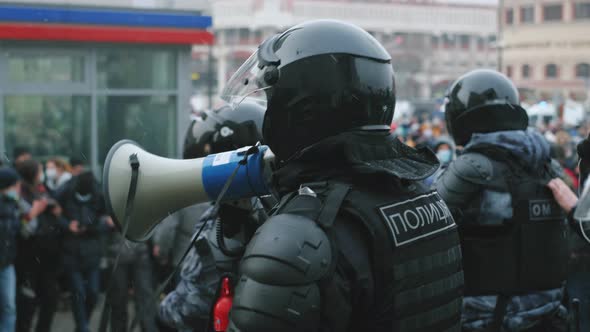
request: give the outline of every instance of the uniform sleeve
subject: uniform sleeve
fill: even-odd
[[[169,326],[179,330],[205,330],[209,319],[209,313],[215,293],[216,286],[213,281],[220,279],[218,274],[214,268],[204,268],[204,262],[193,248],[183,264],[180,281],[176,287],[176,289],[167,295],[160,305],[159,312],[159,316],[162,322]]]
[[[451,163],[437,179],[434,187],[449,207],[456,221],[461,221],[461,211],[466,208],[482,189],[482,185],[492,180],[493,176],[493,168],[491,162],[485,156],[478,154],[466,154],[461,156]]]

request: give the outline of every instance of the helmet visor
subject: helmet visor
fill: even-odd
[[[227,83],[220,97],[230,105],[234,109],[247,98],[260,104],[266,107],[267,99],[266,92],[264,91],[271,87],[264,83],[263,75],[264,73],[263,68],[264,66],[260,64],[258,57],[258,51],[257,51],[249,57],[234,74]]]

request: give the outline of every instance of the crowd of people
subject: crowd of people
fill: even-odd
[[[154,307],[153,289],[154,285],[151,251],[146,244],[128,244],[121,246],[121,236],[112,219],[107,213],[98,182],[92,172],[86,169],[82,160],[73,157],[68,161],[61,158],[50,158],[43,163],[35,159],[27,148],[19,147],[14,149],[14,163],[0,168],[0,190],[2,194],[0,206],[0,235],[3,244],[0,248],[0,332],[50,331],[60,329],[52,323],[62,299],[69,293],[71,311],[77,332],[90,331],[89,323],[101,291],[109,284],[111,331],[127,331],[127,298],[132,282],[137,306],[136,311],[146,317],[139,322],[144,331],[157,331]],[[119,266],[110,281],[105,277],[117,256],[119,256]]]
[[[200,205],[182,211],[165,221],[149,243],[125,243],[106,210],[98,185],[92,172],[86,169],[81,160],[72,157],[68,162],[60,158],[51,158],[42,163],[34,159],[26,148],[16,148],[13,165],[0,168],[0,189],[2,195],[0,232],[4,246],[0,247],[0,286],[2,301],[0,331],[31,331],[36,321],[35,332],[50,331],[61,294],[69,293],[71,297],[71,308],[77,331],[86,332],[100,292],[109,276],[104,266],[111,267],[119,255],[118,267],[109,281],[111,331],[126,331],[130,322],[127,313],[127,302],[131,293],[135,298],[137,319],[142,331],[156,331],[165,329],[158,321],[154,290],[158,280],[163,280],[167,272],[179,262],[190,241],[195,225],[208,206]],[[437,112],[433,112],[401,119],[393,123],[391,130],[403,143],[414,147],[427,146],[435,152],[441,164],[440,170],[424,181],[429,187],[445,167],[460,154],[460,147],[456,147],[446,130],[445,123]],[[552,146],[551,153],[565,171],[563,179],[576,191],[578,183],[577,155],[574,148],[590,131],[590,126],[585,123],[577,127],[565,127],[557,121],[538,129]],[[590,283],[590,251],[586,245],[572,235],[570,294],[576,294],[588,288]],[[170,304],[161,310],[170,310]],[[175,288],[173,282],[167,290]]]

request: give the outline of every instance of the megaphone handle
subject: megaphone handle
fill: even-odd
[[[128,229],[130,216],[133,210],[134,201],[137,187],[140,164],[136,153],[129,155],[129,162],[132,170],[130,183],[125,211],[123,228],[121,233],[122,233],[121,241],[117,255],[115,259],[109,280],[107,289],[105,294],[107,298],[105,300],[101,314],[99,329],[99,332],[106,332],[107,326],[110,316],[110,310],[108,310],[109,294],[116,271],[122,250],[124,245],[126,245],[125,238]]]

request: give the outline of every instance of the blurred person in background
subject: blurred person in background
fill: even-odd
[[[132,287],[136,313],[142,332],[158,332],[156,325],[156,304],[154,300],[154,291],[155,285],[153,276],[154,272],[150,255],[150,250],[147,243],[131,242],[123,238],[120,232],[116,228],[111,228],[111,233],[109,238],[108,253],[109,266],[113,269],[115,258],[119,255],[119,261],[113,276],[109,281],[108,296],[109,305],[111,309],[111,332],[127,332],[128,321],[128,306],[129,288]]]
[[[70,172],[70,165],[62,159],[56,158],[52,158],[47,161],[45,165],[45,169],[46,179],[45,183],[48,189],[53,192],[57,190],[61,187],[72,178],[72,174]]]
[[[436,141],[436,144],[434,145],[433,150],[436,154],[437,158],[439,159],[440,165],[439,169],[432,175],[425,180],[426,186],[431,187],[436,180],[448,166],[455,157],[455,145],[450,137],[442,137]]]
[[[27,291],[22,292],[19,296],[17,331],[30,331],[36,309],[39,307],[39,314],[35,331],[40,332],[50,331],[54,315],[56,311],[59,292],[58,281],[61,274],[61,249],[62,231],[61,226],[64,222],[61,208],[55,199],[50,198],[42,182],[42,165],[35,160],[29,159],[16,164],[22,179],[21,196],[24,201],[33,206],[42,204],[46,207],[38,217],[35,230],[21,239],[19,243],[18,270],[23,274],[19,274],[19,282],[22,286],[21,290],[26,290],[30,287],[31,292]]]
[[[578,160],[577,156],[575,152],[575,145],[572,138],[571,134],[567,131],[562,129],[556,133],[556,144],[562,147],[564,153],[562,157],[563,166],[569,170],[574,171],[577,165]]]
[[[572,190],[576,191],[578,188],[578,178],[577,173],[575,169],[571,169],[567,167],[568,164],[566,154],[566,148],[562,145],[556,144],[551,145],[551,157],[557,161],[563,169],[564,173],[564,177],[562,179]]]
[[[18,286],[17,301],[17,331],[21,332],[30,331],[37,304],[41,297],[38,291],[44,291],[43,298],[44,303],[42,313],[44,322],[51,319],[55,310],[45,304],[53,299],[47,297],[44,287],[38,283],[41,281],[40,270],[42,250],[38,246],[37,232],[41,222],[45,221],[40,217],[27,223],[27,227],[22,227],[18,243],[18,255],[16,265]],[[20,195],[23,202],[29,206],[43,206],[41,213],[45,211],[48,203],[47,194],[42,182],[43,173],[41,164],[33,159],[25,159],[16,163],[16,169],[22,179]],[[50,261],[56,257],[46,256],[48,262],[43,261],[43,264],[48,263],[55,271],[58,267]]]
[[[22,161],[27,160],[32,158],[32,154],[29,148],[22,146],[18,146],[13,149],[14,166],[15,165]]]
[[[82,159],[75,157],[71,157],[69,161],[70,168],[70,172],[72,176],[77,176],[81,174],[85,169],[84,165],[84,161]]]
[[[77,332],[88,332],[90,318],[97,300],[100,284],[99,276],[101,271],[99,266],[103,251],[101,237],[114,227],[113,221],[106,214],[103,200],[98,189],[97,184],[92,172],[86,171],[71,179],[66,191],[61,194],[60,198],[67,221],[62,226],[65,230],[63,245],[63,257],[64,271],[67,276],[72,295],[72,308]]]
[[[14,332],[16,324],[16,276],[14,267],[17,251],[17,247],[16,243],[18,234],[21,227],[20,210],[18,202],[20,189],[19,176],[17,172],[11,168],[3,167],[0,171],[0,243],[3,243],[0,247],[0,332]]]

